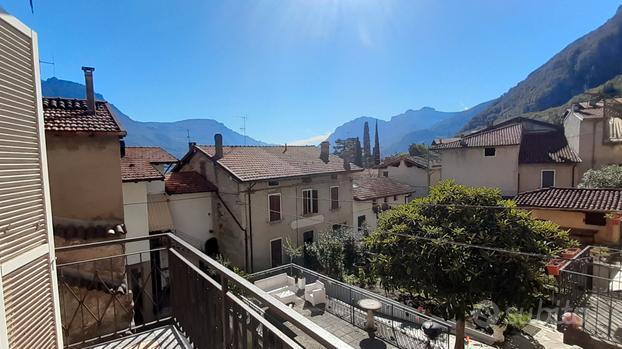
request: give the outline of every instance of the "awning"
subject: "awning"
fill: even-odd
[[[172,217],[169,209],[167,196],[164,194],[152,194],[148,196],[148,205],[149,227],[149,232],[168,231],[173,230],[174,226],[173,225]]]

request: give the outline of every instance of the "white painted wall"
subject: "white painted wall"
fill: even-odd
[[[427,169],[423,169],[415,166],[409,167],[401,160],[399,166],[387,166],[387,168],[382,168],[378,170],[378,175],[383,177],[384,172],[388,172],[388,177],[396,181],[407,184],[408,184],[416,188],[413,197],[419,197],[426,196],[428,192],[428,173]]]
[[[126,238],[145,236],[149,235],[147,199],[148,185],[149,182],[124,182],[122,185],[125,223],[127,231]],[[132,253],[149,249],[149,245],[148,241],[126,243],[126,253]],[[140,262],[140,258],[138,255],[128,256],[128,264],[135,264]],[[143,261],[148,260],[149,254],[143,254]]]
[[[369,200],[363,201],[353,200],[353,221],[352,226],[357,226],[358,222],[358,217],[363,215],[367,216],[366,217],[367,228],[371,231],[376,229],[378,219],[377,215],[373,211],[373,200]],[[404,204],[408,201],[407,195],[398,195],[395,197],[393,196],[387,197],[387,202],[390,207],[396,207],[400,205]],[[378,198],[377,201],[378,205],[384,204],[384,198]]]
[[[198,249],[203,250],[205,241],[215,236],[213,230],[212,193],[193,193],[189,194],[169,195],[169,208],[172,216],[175,233]]]

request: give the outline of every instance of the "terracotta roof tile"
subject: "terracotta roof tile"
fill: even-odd
[[[123,182],[135,182],[139,181],[162,180],[164,179],[163,174],[159,171],[146,159],[132,158],[126,156],[121,158],[121,177]]]
[[[408,167],[414,166],[425,169],[428,167],[428,160],[419,156],[415,156],[405,155],[403,156],[399,156],[389,159],[387,159],[377,166],[379,168],[385,168],[389,166],[398,166],[403,160]]]
[[[174,172],[167,175],[165,181],[165,187],[166,193],[170,195],[177,194],[181,194],[205,192],[216,192],[218,188],[195,171],[186,171],[184,172]]]
[[[126,156],[132,158],[139,158],[148,160],[152,163],[173,163],[178,162],[176,158],[165,150],[159,147],[126,147]]]
[[[516,123],[486,130],[480,131],[451,142],[436,144],[431,145],[433,149],[451,149],[467,147],[483,147],[494,146],[519,145],[521,141],[522,130],[522,126],[520,123]]]
[[[355,200],[362,201],[398,195],[414,193],[415,192],[415,188],[409,185],[394,180],[388,177],[380,177],[364,173],[359,173],[354,176],[353,181],[353,196]]]
[[[515,199],[516,202],[519,207],[531,207],[554,208],[572,210],[595,211],[622,211],[622,189],[608,189],[578,188],[547,188],[519,194]]]
[[[565,135],[560,131],[528,134],[523,135],[519,155],[519,163],[579,163],[581,160],[568,144]]]
[[[61,98],[53,98],[43,97],[43,105],[45,128],[46,132],[86,132],[90,133],[97,132],[107,132],[125,135],[125,132],[115,118],[109,108],[106,102],[100,101],[96,101],[96,112],[94,116],[87,112],[86,100]]]
[[[326,164],[319,158],[320,149],[313,146],[278,146],[223,146],[223,157],[216,161],[240,181],[248,181],[325,174],[330,174],[349,171],[344,168],[344,163],[342,159],[334,155],[329,155],[329,160]],[[195,146],[209,157],[214,156],[215,152],[214,146]],[[361,170],[356,166],[351,164],[351,171]]]

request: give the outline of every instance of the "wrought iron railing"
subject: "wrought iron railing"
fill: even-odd
[[[352,348],[338,338],[278,301],[241,277],[172,234],[160,234],[147,237],[108,241],[57,248],[57,254],[76,261],[57,264],[63,334],[65,347],[80,347],[165,325],[175,325],[196,349],[221,348],[301,348],[300,344],[264,318],[264,313],[269,312],[290,323],[314,341],[316,347],[335,348]],[[82,260],[75,258],[97,252],[118,250],[119,246],[149,242],[150,249]]]
[[[559,290],[557,297],[559,329],[565,330],[562,320],[563,313],[570,312],[580,315],[582,321],[581,329],[592,337],[614,343],[622,346],[622,286],[621,271],[622,251],[614,249],[592,246],[587,246],[561,269],[558,281]]]
[[[382,306],[380,310],[376,312],[376,319],[375,323],[377,328],[375,336],[399,348],[450,348],[450,335],[453,327],[451,323],[421,313],[412,308],[398,302],[361,288],[344,283],[295,264],[287,264],[279,267],[252,274],[246,277],[252,282],[283,273],[299,278],[305,278],[305,283],[312,283],[319,279],[325,286],[328,301],[325,307],[326,311],[359,328],[366,329],[366,313],[357,306],[357,302],[362,299],[374,299],[380,302]],[[431,340],[424,333],[421,328],[422,322],[430,321],[439,325],[443,330],[440,336]]]

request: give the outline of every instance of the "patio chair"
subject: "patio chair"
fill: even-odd
[[[314,307],[318,304],[325,304],[327,299],[326,298],[326,293],[324,284],[318,280],[313,283],[309,284],[305,286],[305,292],[304,296],[305,300],[312,304]]]
[[[285,304],[292,303],[296,301],[296,286],[295,279],[285,273],[282,273],[277,275],[263,279],[255,281],[254,284],[261,289]]]

